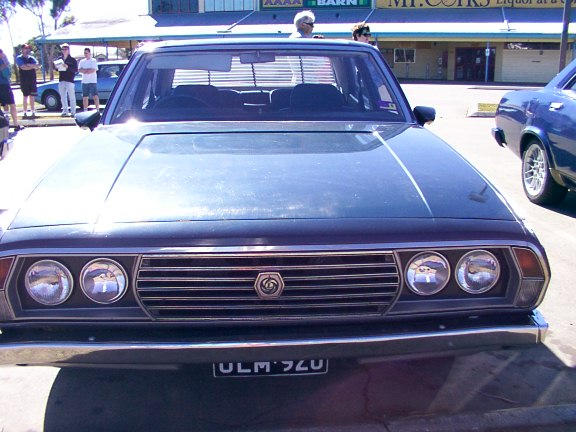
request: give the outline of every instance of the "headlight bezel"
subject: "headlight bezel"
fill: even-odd
[[[456,282],[460,288],[465,292],[472,295],[478,295],[483,294],[489,291],[498,283],[501,273],[501,264],[497,257],[489,251],[482,249],[474,249],[463,254],[455,266],[454,275]],[[488,255],[491,260],[495,263],[496,271],[496,275],[492,282],[480,289],[475,290],[469,286],[465,286],[465,282],[460,279],[460,272],[461,268],[466,260],[473,254],[483,254]]]
[[[406,302],[423,302],[446,303],[448,310],[453,310],[461,306],[456,307],[456,301],[460,306],[467,302],[473,307],[486,303],[512,300],[514,294],[509,289],[511,285],[515,286],[519,282],[516,262],[512,257],[512,245],[484,245],[480,244],[465,246],[449,246],[430,248],[412,248],[396,251],[400,264],[402,279],[402,289],[398,299],[400,304]],[[486,251],[495,257],[500,266],[500,274],[496,284],[491,289],[479,294],[472,294],[465,291],[460,287],[456,280],[457,265],[461,258],[470,252],[479,250]],[[448,261],[451,273],[449,281],[442,291],[432,296],[424,296],[416,294],[409,286],[407,278],[407,269],[413,259],[423,253],[433,253],[442,255]]]
[[[122,299],[123,296],[127,293],[129,286],[129,281],[126,269],[118,262],[110,258],[95,258],[84,265],[79,274],[79,283],[83,294],[91,301],[98,304],[106,305],[110,305],[115,303]],[[107,301],[103,301],[93,297],[91,295],[88,291],[85,280],[85,274],[92,265],[97,263],[100,263],[115,266],[123,276],[124,280],[124,285],[122,290],[118,290],[118,294]]]
[[[51,307],[58,306],[66,302],[72,295],[74,291],[74,279],[71,272],[67,266],[56,260],[52,259],[41,259],[31,264],[24,273],[24,283],[27,294],[32,300],[41,305]],[[31,283],[29,279],[30,274],[33,268],[42,264],[49,265],[54,265],[62,271],[69,282],[69,286],[67,289],[67,293],[56,302],[46,302],[33,291],[30,285]]]
[[[449,260],[443,255],[435,251],[423,251],[416,254],[410,259],[405,268],[404,277],[407,285],[411,292],[419,296],[427,297],[436,295],[446,288],[451,278],[451,269]],[[444,270],[446,274],[441,276],[444,280],[440,282],[438,286],[427,292],[415,285],[416,280],[411,280],[411,276],[410,272],[414,272],[414,277],[418,268],[422,267],[427,262],[433,262],[434,257],[438,262],[445,265]],[[434,274],[434,279],[436,279],[437,270]]]

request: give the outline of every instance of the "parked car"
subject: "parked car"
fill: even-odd
[[[529,89],[509,92],[504,95],[499,104],[496,114],[496,127],[492,132],[499,145],[509,147],[522,161],[522,184],[526,195],[531,202],[542,205],[556,204],[563,200],[569,189],[576,190],[576,61],[572,61],[568,66],[544,87],[540,89]]]
[[[99,97],[101,102],[106,103],[120,75],[128,61],[126,60],[119,60],[117,61],[103,61],[98,63],[98,84],[97,82]],[[46,83],[38,85],[38,93],[34,101],[45,106],[48,111],[57,111],[61,109],[62,105],[58,87],[58,80],[53,80]],[[82,97],[81,74],[77,74],[75,78],[75,87],[76,101],[78,106],[82,106]]]
[[[86,111],[75,116],[78,124],[93,131],[67,153],[36,184],[20,208],[2,211],[0,224],[0,364],[128,367],[212,363],[214,376],[326,373],[329,359],[445,355],[493,348],[530,346],[542,342],[548,325],[536,308],[542,300],[551,274],[543,246],[484,176],[424,125],[434,120],[434,109],[420,106],[411,109],[395,77],[376,47],[351,41],[252,38],[164,42],[139,48],[122,74],[103,113]]]

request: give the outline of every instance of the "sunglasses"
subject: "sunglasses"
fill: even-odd
[[[312,22],[305,22],[302,24],[306,24],[312,27],[314,27],[314,23]]]
[[[369,37],[371,37],[371,33],[364,33],[360,34],[360,36]]]

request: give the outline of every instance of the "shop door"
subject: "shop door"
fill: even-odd
[[[486,71],[486,48],[456,48],[455,75],[455,81],[485,81]],[[490,48],[490,53],[488,67],[488,77],[487,81],[492,82],[494,79],[495,48]]]

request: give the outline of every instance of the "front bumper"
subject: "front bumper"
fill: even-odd
[[[504,131],[500,128],[496,127],[497,128],[492,128],[491,131],[492,135],[498,144],[499,146],[504,147],[507,145]]]
[[[440,318],[430,321],[403,323],[356,324],[340,326],[272,328],[202,330],[177,328],[165,328],[150,330],[146,327],[109,327],[103,330],[102,325],[61,326],[43,327],[25,325],[2,327],[0,334],[0,365],[35,365],[117,367],[143,367],[176,366],[193,363],[340,358],[425,357],[533,345],[543,342],[548,325],[538,310],[528,314],[501,316],[484,316],[464,318]]]

